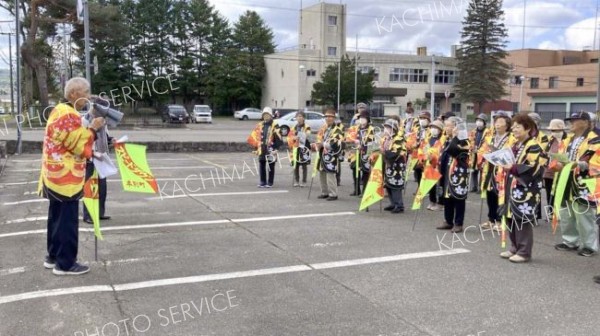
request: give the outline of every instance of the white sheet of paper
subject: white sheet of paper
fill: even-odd
[[[129,136],[125,135],[123,136],[116,141],[118,143],[120,143],[128,141],[128,137]]]
[[[484,154],[484,157],[487,161],[496,166],[501,166],[511,164],[515,164],[516,160],[513,153],[511,149],[507,148],[504,148],[488,154]]]
[[[100,178],[105,178],[114,175],[118,172],[117,168],[111,160],[107,153],[103,153],[102,156],[102,160],[95,158],[93,160],[94,165],[97,171]]]

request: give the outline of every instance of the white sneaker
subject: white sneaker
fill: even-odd
[[[529,261],[529,258],[526,258],[517,254],[516,254],[509,258],[509,262],[510,261],[514,263],[524,263]]]
[[[299,187],[300,186],[299,183],[295,182],[293,185],[293,187]]]
[[[509,251],[505,251],[501,253],[500,252],[500,257],[504,259],[508,259],[514,256],[515,255],[511,252]]]
[[[436,204],[433,205],[432,204],[430,210],[435,211],[439,211],[443,209],[438,205]]]

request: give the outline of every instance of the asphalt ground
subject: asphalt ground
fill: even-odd
[[[381,211],[377,204],[367,212],[358,212],[358,198],[348,196],[352,191],[350,171],[345,163],[339,201],[329,202],[316,199],[320,189],[316,180],[309,200],[307,188],[293,188],[288,160],[277,166],[274,189],[257,189],[258,179],[251,154],[214,154],[149,154],[149,162],[162,190],[159,195],[124,193],[118,177],[109,177],[107,212],[113,219],[103,222],[104,240],[98,242],[98,262],[94,261],[94,240],[90,225],[80,222],[79,260],[92,266],[89,274],[76,277],[58,277],[42,267],[45,250],[45,222],[48,204],[34,195],[40,162],[38,155],[11,156],[0,179],[0,335],[377,335],[597,335],[599,331],[600,286],[591,281],[600,271],[598,257],[585,258],[571,252],[557,252],[553,247],[557,239],[546,222],[535,228],[534,260],[526,264],[514,264],[498,257],[501,250],[499,235],[472,228],[454,237],[434,229],[442,220],[442,212],[420,211],[413,232],[414,211],[396,215]],[[479,223],[480,198],[471,192],[467,204],[465,227]],[[410,181],[404,202],[411,203],[416,185]]]

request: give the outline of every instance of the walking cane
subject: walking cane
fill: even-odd
[[[412,230],[410,231],[414,231],[418,217],[421,210],[420,206],[419,209],[416,210],[415,217],[413,223]]]

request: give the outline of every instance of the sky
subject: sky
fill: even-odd
[[[359,50],[366,51],[391,51],[407,53],[415,53],[418,46],[427,46],[429,53],[449,55],[451,46],[460,42],[461,22],[465,16],[468,0],[341,0],[347,7],[347,49],[354,50],[357,33]],[[533,48],[548,49],[567,49],[580,50],[584,48],[597,48],[599,43],[594,43],[596,15],[596,10],[599,0],[506,0],[502,3],[505,14],[504,22],[508,29],[507,49]],[[316,4],[320,0],[209,0],[216,9],[232,23],[246,10],[253,10],[259,13],[274,32],[277,50],[297,46],[299,9]],[[9,68],[1,57],[8,55],[8,37],[0,35],[0,68]],[[0,10],[0,32],[7,32],[13,24],[1,22],[5,20],[14,20],[9,14]],[[523,45],[523,26],[524,22],[526,38]],[[328,0],[332,3],[340,3],[339,0]],[[524,21],[524,2],[526,7]]]

